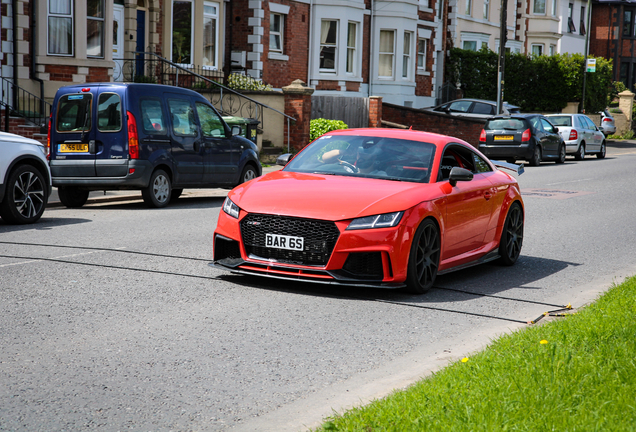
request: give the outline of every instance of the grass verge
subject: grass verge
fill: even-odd
[[[565,430],[570,431],[636,431],[636,276],[612,288],[594,303],[579,312],[536,327],[530,327],[499,338],[482,352],[457,362],[404,390],[332,418],[325,422],[318,431],[527,431]]]

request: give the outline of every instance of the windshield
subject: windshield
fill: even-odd
[[[295,157],[284,169],[284,171],[376,178],[393,180],[428,183],[435,151],[435,146],[429,143],[391,138],[363,136],[353,136],[325,135],[315,141]]]

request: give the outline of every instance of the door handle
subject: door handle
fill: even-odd
[[[484,193],[484,197],[486,200],[490,200],[492,197],[492,196],[491,192],[488,191]]]
[[[89,140],[88,145],[90,155],[91,154],[96,154],[96,141],[94,140]]]

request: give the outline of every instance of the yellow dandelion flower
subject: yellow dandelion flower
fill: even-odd
[[[545,340],[541,340],[540,343],[541,344],[548,344],[548,341],[544,339]]]
[[[466,357],[461,360],[463,363],[469,362],[467,361],[470,360]]]

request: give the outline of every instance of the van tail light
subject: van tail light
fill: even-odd
[[[569,136],[568,140],[577,140],[578,138],[578,134],[576,130],[572,129]]]
[[[51,114],[48,121],[47,138],[47,149],[46,154],[47,160],[50,160],[51,152],[51,134],[52,116],[52,112]]]
[[[127,111],[127,115],[128,141],[128,147],[129,155],[131,159],[138,159],[139,155],[138,136],[136,119],[135,118],[130,111]]]
[[[531,133],[531,131],[528,127],[522,134],[522,142],[526,142],[530,141]]]
[[[485,129],[482,129],[479,140],[481,142],[486,142],[486,133]]]

